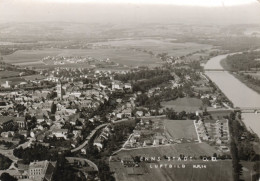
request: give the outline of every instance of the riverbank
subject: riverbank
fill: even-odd
[[[260,96],[257,92],[250,88],[233,74],[228,72],[229,71],[214,71],[215,69],[219,69],[219,67],[221,67],[221,61],[226,58],[228,54],[224,56],[218,56],[211,59],[210,59],[204,67],[205,67],[210,70],[210,69],[213,71],[206,71],[205,73],[209,79],[217,85],[217,86],[229,100],[233,103],[234,107],[245,108],[252,108],[252,109],[260,107]],[[260,125],[260,114],[250,113],[242,113],[242,121],[244,122],[248,129],[255,133],[260,137],[260,130],[258,129]],[[224,69],[224,67],[223,67],[220,69]]]
[[[227,63],[226,59],[224,59],[220,61],[220,65],[231,74],[242,83],[246,85],[246,86],[250,88],[259,94],[260,94],[260,85],[257,85],[251,82],[242,75],[240,75],[237,73],[233,72],[231,66]]]

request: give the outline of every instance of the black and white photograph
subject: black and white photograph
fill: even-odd
[[[260,0],[0,0],[0,181],[260,181]]]

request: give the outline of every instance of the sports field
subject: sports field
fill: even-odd
[[[181,154],[185,155],[196,156],[197,157],[202,155],[211,156],[215,153],[218,153],[218,151],[213,147],[205,143],[181,143],[183,144],[168,145],[156,147],[149,147],[136,149],[128,150],[123,150],[118,153],[117,156],[131,155],[132,156],[139,156],[143,155],[158,156],[163,157],[164,155],[173,156],[178,156]]]
[[[173,138],[171,139],[179,139],[183,138],[191,140],[197,140],[197,136],[195,128],[193,121],[194,120],[164,120],[165,131]]]

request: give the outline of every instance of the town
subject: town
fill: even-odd
[[[260,125],[260,41],[259,2],[242,3],[225,1],[213,5],[215,1],[206,1],[197,6],[189,0],[181,1],[168,1],[124,0],[128,3],[115,0],[106,1],[60,0],[45,1],[41,0],[1,0],[0,9],[0,181],[174,181],[258,181],[260,177]]]
[[[26,71],[19,67],[13,67],[12,71],[20,72],[15,81],[7,80],[1,84],[1,144],[4,151],[0,153],[7,157],[10,163],[9,168],[5,172],[18,179],[28,179],[36,180],[40,178],[52,178],[55,170],[61,160],[56,159],[60,157],[73,163],[78,171],[89,180],[98,178],[98,166],[88,159],[91,148],[100,153],[105,152],[112,154],[116,151],[147,148],[190,143],[207,143],[219,151],[218,156],[224,155],[228,158],[230,148],[229,143],[230,138],[228,126],[228,119],[220,115],[226,111],[226,116],[231,112],[232,104],[207,77],[199,66],[194,67],[194,63],[183,63],[167,62],[168,68],[159,67],[155,68],[141,67],[126,71],[105,71],[83,68],[59,68],[32,71],[29,79],[23,78]],[[194,134],[190,137],[178,137],[172,130],[171,119],[181,120],[186,126],[193,127]],[[189,102],[185,106],[186,110],[174,111],[168,103],[174,100],[185,100]],[[199,104],[189,110],[189,103],[193,100],[203,100]],[[2,61],[1,71],[10,71],[10,66]],[[39,150],[46,150],[46,154],[38,157]],[[131,158],[127,158],[127,165],[132,164]],[[125,166],[126,158],[121,158]]]

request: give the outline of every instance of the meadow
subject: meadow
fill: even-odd
[[[0,71],[0,78],[4,78],[13,77],[19,76],[19,73],[21,72],[9,71]]]
[[[167,133],[171,136],[173,140],[176,139],[180,139],[182,138],[190,140],[196,140],[198,139],[195,128],[193,121],[194,120],[164,120],[164,125]]]
[[[186,43],[182,43],[174,42],[177,40],[173,39],[168,39],[154,38],[155,39],[146,38],[148,39],[142,38],[138,39],[126,39],[110,40],[110,41],[94,43],[94,44],[99,45],[104,45],[118,47],[137,48],[144,49],[150,51],[151,51],[155,54],[162,53],[164,52],[171,56],[181,56],[186,55],[190,53],[195,52],[200,50],[211,49],[212,47],[211,45],[194,43],[190,43],[190,42]]]
[[[143,52],[138,52],[132,53],[134,51],[120,48],[94,48],[92,49],[50,49],[28,50],[21,50],[17,51],[10,55],[4,56],[4,61],[12,64],[24,66],[45,66],[40,60],[45,57],[50,56],[73,56],[92,57],[99,60],[101,59],[104,60],[108,58],[113,62],[129,66],[149,66],[153,67],[156,66],[161,65],[162,61],[154,57]]]
[[[183,111],[190,112],[194,112],[200,109],[201,106],[203,105],[201,100],[196,98],[190,98],[186,97],[184,98],[179,98],[175,100],[164,102],[166,101],[162,102],[161,101],[161,105],[166,108],[172,108],[176,111],[178,112]]]

